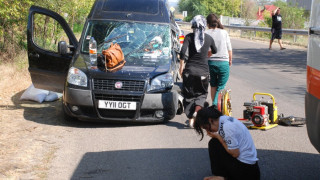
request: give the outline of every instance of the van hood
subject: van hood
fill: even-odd
[[[170,71],[170,62],[169,62],[165,64],[157,65],[150,66],[134,65],[127,63],[120,69],[116,71],[112,72],[106,71],[102,68],[94,69],[90,68],[89,61],[85,60],[88,59],[85,55],[79,55],[75,62],[74,61],[73,66],[80,69],[85,72],[86,72],[86,74],[93,78],[122,78],[145,79],[152,79],[157,76],[161,74],[164,74]]]
[[[142,79],[152,79],[156,76],[169,72],[170,68],[170,65],[165,65],[149,67],[137,66],[128,66],[124,65],[120,70],[113,72],[105,71],[98,69],[100,70],[95,70],[89,69],[89,75],[90,73],[92,77],[98,77],[105,78],[106,76],[108,77],[112,77],[117,78],[121,76],[121,77],[128,78],[132,78],[137,79],[135,78]]]

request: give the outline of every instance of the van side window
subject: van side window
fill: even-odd
[[[35,14],[34,17],[34,22],[33,26],[34,30],[33,38],[34,44],[36,44],[38,47],[48,51],[58,52],[58,42],[60,41],[64,41],[69,42],[69,38],[68,37],[59,23],[49,16],[44,15],[40,14]]]

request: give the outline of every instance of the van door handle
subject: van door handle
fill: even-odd
[[[29,56],[35,58],[39,58],[39,54],[37,53],[29,53]]]

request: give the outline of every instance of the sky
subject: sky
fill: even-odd
[[[170,7],[172,6],[173,7],[177,7],[179,0],[168,0],[168,3]]]

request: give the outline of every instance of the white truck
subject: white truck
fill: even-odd
[[[305,108],[307,129],[309,138],[314,147],[320,152],[320,0],[313,0],[312,4],[310,20],[309,39],[307,61],[307,89],[305,99]]]

